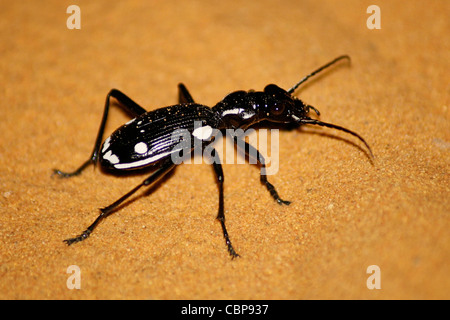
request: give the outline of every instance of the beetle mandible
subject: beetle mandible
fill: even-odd
[[[339,61],[346,59],[350,61],[350,56],[343,55],[322,66],[302,79],[287,91],[273,84],[267,85],[263,91],[236,91],[229,94],[212,108],[196,103],[187,89],[183,84],[179,83],[179,104],[148,112],[119,90],[113,89],[108,93],[100,126],[91,156],[77,170],[68,173],[55,169],[53,173],[65,178],[79,175],[88,165],[100,163],[102,168],[116,170],[137,170],[150,166],[157,166],[156,170],[145,180],[112,204],[100,210],[100,214],[92,224],[78,236],[64,240],[68,245],[86,239],[100,222],[115,210],[122,203],[142,187],[151,185],[168,173],[176,166],[171,156],[176,152],[177,141],[171,140],[171,134],[176,130],[185,129],[193,136],[190,152],[192,153],[200,140],[200,148],[210,147],[214,139],[210,139],[212,129],[222,130],[229,129],[245,129],[263,120],[276,123],[301,125],[308,124],[333,128],[351,134],[363,142],[373,159],[373,154],[368,144],[360,135],[344,127],[310,118],[309,113],[311,109],[319,116],[319,111],[314,107],[293,96],[294,91],[303,83],[311,77]],[[123,109],[135,118],[116,130],[102,143],[109,110],[111,97],[115,98]],[[233,247],[225,225],[223,184],[224,176],[221,163],[212,162],[219,189],[219,201],[217,219],[221,225],[228,251],[232,258],[239,256]],[[290,205],[289,201],[281,199],[275,188],[268,180],[264,170],[266,163],[260,152],[245,141],[238,141],[239,136],[233,136],[234,142],[238,145],[244,146],[246,154],[255,154],[261,169],[260,180],[279,205]],[[218,155],[213,147],[209,156],[214,158]],[[195,129],[194,122],[201,123],[201,127]]]

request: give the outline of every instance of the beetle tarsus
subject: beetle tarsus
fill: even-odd
[[[93,159],[92,155],[91,158],[83,163],[79,168],[72,172],[65,172],[58,169],[53,169],[53,175],[57,175],[61,178],[69,178],[71,177],[80,175],[85,168],[91,164],[95,164],[95,158]]]
[[[83,232],[83,233],[76,237],[63,240],[67,245],[70,245],[74,243],[82,241],[89,237],[89,236],[92,231],[88,229]]]

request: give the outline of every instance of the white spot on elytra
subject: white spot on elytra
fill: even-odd
[[[148,151],[148,147],[146,143],[142,142],[140,142],[136,144],[134,148],[135,152],[140,154],[144,154]]]
[[[132,123],[137,119],[135,118],[132,119],[125,124],[126,125],[128,125]]]
[[[207,125],[207,126],[200,127],[195,129],[192,134],[197,138],[201,140],[205,140],[210,138],[212,134],[212,130],[213,131],[211,126]]]
[[[112,151],[110,150],[105,154],[104,153],[103,158],[107,160],[112,164],[115,164],[119,163],[120,160],[119,159],[116,155],[112,154]]]
[[[104,142],[102,150],[102,152],[104,152],[109,148],[110,144],[110,137],[108,137]]]

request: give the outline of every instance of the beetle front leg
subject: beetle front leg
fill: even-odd
[[[253,154],[252,155],[256,154],[257,161],[260,163],[261,167],[260,179],[261,183],[265,185],[267,189],[270,193],[272,197],[276,200],[278,204],[282,205],[283,204],[288,205],[292,202],[281,199],[278,193],[273,185],[268,181],[267,177],[268,176],[264,174],[264,170],[266,166],[265,159],[259,151],[244,140],[234,136],[235,143],[239,147],[241,147],[241,143],[245,144],[244,145],[244,150],[247,155]]]
[[[140,106],[126,95],[120,91],[116,89],[112,89],[107,95],[103,114],[100,126],[94,146],[94,148],[89,159],[82,164],[79,168],[72,172],[64,172],[54,168],[53,172],[61,177],[65,178],[74,176],[78,175],[88,166],[97,162],[99,151],[101,145],[106,124],[108,116],[110,105],[110,98],[113,97],[119,102],[119,106],[127,112],[133,116],[136,117],[146,112],[146,110]]]

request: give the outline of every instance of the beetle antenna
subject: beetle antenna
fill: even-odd
[[[358,134],[357,133],[343,127],[333,124],[324,122],[314,119],[307,118],[300,121],[298,122],[301,124],[309,124],[322,126],[336,129],[350,134],[356,137],[361,141],[364,143],[368,150],[372,159],[374,159],[374,157],[370,147],[366,141]]]
[[[339,61],[343,59],[347,59],[350,63],[351,58],[347,55],[343,55],[336,58],[332,61],[314,71],[302,79],[290,89],[287,92],[290,94],[292,94],[300,85],[306,81],[311,77],[322,71],[327,68]]]

